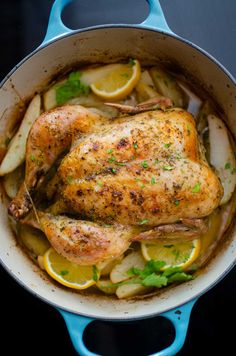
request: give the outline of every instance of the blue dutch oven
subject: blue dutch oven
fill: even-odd
[[[210,55],[195,45],[173,33],[167,24],[158,0],[149,0],[150,12],[148,17],[143,23],[136,25],[104,25],[73,31],[66,27],[61,20],[61,14],[64,8],[72,0],[56,0],[51,11],[46,37],[40,47],[27,57],[12,70],[3,81],[0,88],[0,114],[1,120],[0,137],[0,147],[3,147],[7,133],[12,131],[17,119],[17,113],[23,101],[31,97],[36,91],[40,91],[56,73],[77,63],[115,62],[122,58],[137,58],[145,65],[152,65],[159,61],[171,63],[202,85],[212,96],[226,114],[227,124],[236,137],[236,85],[235,80],[225,68]],[[159,315],[163,316],[172,322],[176,330],[174,342],[165,349],[154,355],[159,356],[175,355],[181,348],[185,339],[191,311],[194,304],[199,296],[207,291],[226,275],[235,264],[236,248],[236,229],[231,228],[231,233],[221,250],[209,264],[204,273],[199,276],[194,280],[165,291],[160,295],[144,300],[116,300],[112,298],[84,295],[56,286],[25,256],[17,245],[13,234],[9,226],[5,204],[0,203],[0,241],[1,247],[0,256],[2,265],[20,284],[36,296],[57,308],[65,320],[71,339],[76,350],[82,356],[96,356],[83,344],[83,334],[85,327],[95,319],[114,321],[129,321],[153,317]]]

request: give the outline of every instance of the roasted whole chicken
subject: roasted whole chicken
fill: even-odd
[[[24,220],[31,208],[36,193],[44,183],[45,176],[61,155],[67,151],[56,172],[54,190],[52,194],[54,198],[53,204],[43,211],[38,212],[39,225],[56,251],[71,261],[84,265],[92,265],[119,256],[127,250],[132,241],[138,241],[163,237],[167,232],[177,236],[179,231],[188,238],[194,238],[199,231],[204,231],[204,218],[211,214],[220,203],[223,193],[221,182],[205,159],[204,150],[198,137],[194,119],[191,114],[182,109],[152,110],[111,120],[101,116],[79,105],[65,105],[42,114],[32,126],[27,143],[25,180],[9,207],[9,213],[17,220]]]

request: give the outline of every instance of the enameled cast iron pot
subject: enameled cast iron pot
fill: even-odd
[[[143,64],[153,64],[157,61],[162,61],[174,64],[175,68],[182,68],[188,73],[208,91],[223,110],[227,119],[227,124],[236,137],[236,81],[225,68],[211,56],[198,47],[174,34],[167,25],[158,0],[149,0],[150,10],[149,17],[140,25],[109,25],[92,27],[73,31],[64,26],[61,20],[62,9],[73,0],[56,0],[52,8],[47,33],[42,45],[27,57],[10,72],[0,85],[0,116],[1,120],[0,135],[4,141],[7,132],[12,126],[17,118],[16,112],[19,111],[19,106],[36,92],[41,90],[57,72],[76,63],[114,62],[122,58],[139,58]],[[133,301],[109,299],[105,297],[86,296],[54,285],[25,255],[17,245],[14,235],[9,226],[6,206],[0,202],[0,257],[2,265],[20,284],[33,294],[58,309],[65,319],[74,347],[80,355],[89,356],[96,355],[87,350],[82,339],[84,329],[93,319],[100,319],[118,321],[128,321],[161,315],[171,320],[175,327],[176,335],[173,344],[164,350],[155,354],[160,356],[176,354],[183,345],[187,330],[190,313],[196,299],[214,285],[228,273],[235,264],[236,256],[236,226],[231,229],[231,233],[221,250],[208,266],[205,272],[192,281],[178,286],[150,299]]]

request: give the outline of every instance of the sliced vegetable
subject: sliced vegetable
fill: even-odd
[[[8,196],[12,199],[15,197],[24,178],[24,165],[21,165],[18,167],[13,171],[5,175],[3,181],[3,185],[6,192]]]
[[[162,95],[171,99],[176,107],[186,107],[187,102],[187,98],[185,94],[178,84],[175,78],[173,77],[168,73],[162,69],[158,67],[154,67],[150,69],[150,74],[157,90]]]
[[[200,134],[202,134],[205,129],[208,125],[207,116],[214,113],[213,109],[209,102],[210,101],[205,101],[202,105],[200,109],[199,113],[197,117],[197,129]]]
[[[216,172],[220,179],[224,189],[224,193],[223,197],[221,201],[221,205],[227,203],[230,199],[235,189],[236,183],[236,161],[234,153],[230,143],[229,135],[228,134],[227,129],[223,121],[218,117],[214,115],[208,115],[207,117],[209,128],[210,155],[210,162],[212,166],[216,169]]]
[[[144,294],[148,293],[150,289],[140,284],[135,284],[135,283],[133,284],[126,284],[119,286],[118,287],[116,290],[116,294],[119,299],[128,298],[133,297],[137,295]]]
[[[107,280],[99,280],[96,284],[96,285],[98,288],[98,289],[107,294],[115,294],[117,289],[117,286],[111,283],[110,279],[105,279]]]
[[[154,83],[148,71],[146,69],[145,71],[141,73],[141,76],[139,81],[135,88],[135,90],[137,93],[139,102],[144,102],[149,99],[155,97],[162,96],[156,91]]]
[[[122,281],[124,281],[130,278],[129,274],[127,273],[132,267],[143,268],[145,264],[145,261],[140,252],[133,252],[128,255],[118,264],[113,268],[110,274],[110,278],[113,283],[118,283]]]
[[[20,239],[26,248],[31,252],[37,256],[41,255],[41,256],[49,249],[50,245],[44,234],[41,231],[30,226],[20,224],[19,227],[19,233]]]
[[[20,127],[8,146],[8,150],[0,166],[0,176],[4,175],[11,172],[24,162],[25,158],[26,148],[26,143],[29,132],[33,124],[40,114],[41,104],[41,100],[40,95],[36,95],[30,103],[22,121]]]
[[[112,270],[117,264],[121,262],[124,257],[123,255],[122,255],[117,258],[115,258],[102,262],[97,265],[98,269],[100,270],[101,276],[105,276],[109,275]]]

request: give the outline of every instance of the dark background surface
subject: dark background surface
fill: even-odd
[[[0,355],[62,355],[75,356],[75,352],[72,346],[63,320],[54,308],[33,297],[16,283],[4,270],[0,267],[1,293],[1,332]],[[194,42],[217,58],[232,74],[236,77],[236,0],[206,0],[202,1],[194,0],[162,0],[161,2],[169,25],[174,32]],[[193,309],[190,320],[186,343],[178,356],[205,355],[236,355],[235,331],[236,309],[236,269],[234,268],[221,282],[198,300]],[[44,37],[52,0],[10,0],[1,2],[0,13],[0,42],[1,48],[0,71],[1,80],[11,69],[16,64],[40,44]],[[142,356],[153,353],[170,342],[173,336],[173,329],[165,319],[155,318],[144,321],[123,324],[95,322],[86,332],[85,337],[87,343],[92,350],[107,356]],[[143,21],[148,13],[148,4],[143,0],[77,0],[64,11],[63,19],[67,25],[76,28],[105,23],[138,23]]]

